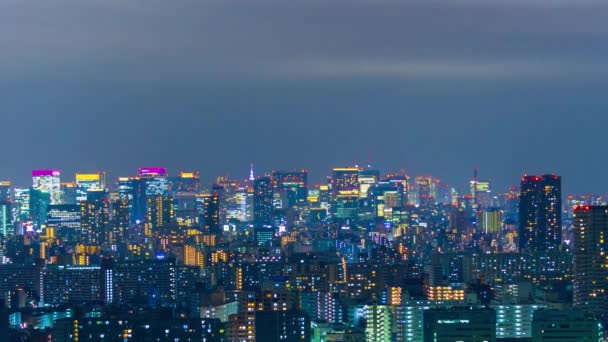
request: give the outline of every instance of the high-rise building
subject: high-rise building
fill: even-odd
[[[14,215],[13,216],[15,221],[22,221],[30,219],[30,188],[14,188],[14,206],[13,211]]]
[[[420,176],[415,178],[417,193],[418,191],[418,204],[423,207],[427,208],[431,206],[435,203],[436,198],[435,185],[433,177],[429,176]]]
[[[201,217],[201,222],[202,226],[206,232],[213,233],[218,233],[221,231],[220,224],[220,199],[219,192],[213,192],[215,193],[199,195],[198,199],[202,202]]]
[[[96,173],[87,173],[89,174],[82,173],[78,173],[75,175],[76,189],[76,199],[77,203],[81,201],[87,200],[87,192],[90,190],[100,190],[105,189],[105,173],[101,172]]]
[[[600,315],[608,315],[608,282],[608,206],[584,206],[574,206],[574,237],[573,260],[574,264],[573,285],[573,306]]]
[[[367,198],[367,193],[369,189],[379,181],[380,177],[378,170],[373,170],[367,169],[359,172],[358,176],[359,190],[359,198]]]
[[[183,171],[179,173],[178,177],[172,178],[171,185],[171,192],[175,194],[187,192],[188,193],[199,193],[201,189],[200,176],[200,171],[195,171],[185,172]]]
[[[61,204],[60,177],[60,170],[44,169],[46,170],[32,170],[32,177],[33,183],[32,188],[35,190],[40,190],[44,192],[49,193],[50,199],[51,204]]]
[[[80,205],[74,204],[63,204],[59,205],[49,205],[48,208],[46,221],[48,226],[58,228],[67,228],[79,232],[81,228],[81,210]]]
[[[488,207],[481,213],[481,229],[484,234],[494,234],[499,232],[501,228],[502,224],[502,220],[503,212],[500,208],[492,207]]]
[[[306,205],[308,188],[308,173],[305,169],[301,171],[274,171],[272,174],[273,189],[275,194],[281,195],[282,203],[282,208],[302,207],[302,206]]]
[[[174,221],[174,213],[173,198],[166,196],[154,195],[156,196],[147,196],[146,232],[146,235],[151,235],[151,233],[157,231],[159,227],[162,227]]]
[[[378,305],[374,304],[365,306],[365,318],[367,323],[365,333],[367,342],[390,342],[392,337],[391,313],[388,306],[384,305]]]
[[[331,187],[332,201],[331,210],[336,219],[345,220],[356,219],[358,216],[358,203],[360,187],[359,180],[359,176],[361,169],[357,167],[348,167],[344,168],[333,168],[333,175],[330,183]]]
[[[554,175],[533,176],[523,175],[521,183],[519,210],[519,241],[520,251],[541,251],[554,250],[559,248],[561,244],[561,177]]]
[[[139,171],[140,181],[144,183],[145,195],[148,196],[152,196],[156,195],[167,196],[169,195],[169,180],[167,172],[165,168],[156,167],[152,168],[140,168]]]
[[[29,192],[29,210],[31,218],[35,227],[39,229],[46,224],[47,212],[48,207],[51,203],[51,198],[50,193],[39,189],[35,189],[31,188]]]
[[[0,201],[8,201],[12,200],[11,182],[9,181],[0,181]]]
[[[253,208],[254,224],[259,227],[272,225],[273,205],[273,199],[272,182],[269,177],[262,177],[254,181]]]
[[[13,234],[14,230],[12,213],[11,206],[11,202],[7,200],[0,200],[0,233],[4,237],[6,237]]]
[[[61,203],[64,204],[77,204],[78,201],[76,200],[77,196],[77,187],[75,182],[63,182],[60,184],[61,194]]]
[[[110,204],[109,199],[106,198],[99,201],[84,201],[80,202],[82,239],[84,243],[92,245],[100,245],[107,241],[107,235],[110,230]]]

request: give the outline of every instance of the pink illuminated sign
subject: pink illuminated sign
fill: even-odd
[[[34,177],[53,176],[60,176],[60,171],[58,170],[49,169],[46,169],[42,170],[33,170],[32,172],[32,176]]]
[[[139,169],[139,173],[141,176],[148,175],[164,175],[168,172],[166,172],[166,168],[158,167],[149,167],[147,168],[141,168]]]

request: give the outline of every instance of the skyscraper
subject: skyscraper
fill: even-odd
[[[11,182],[9,181],[0,181],[0,200],[3,201],[9,201],[12,199],[11,186]]]
[[[153,195],[147,197],[146,231],[146,236],[148,236],[157,231],[159,227],[162,227],[172,222],[174,218],[173,198],[167,196]]]
[[[523,175],[521,183],[519,210],[519,241],[520,251],[544,251],[558,249],[561,244],[561,177],[554,175],[533,176]]]
[[[201,222],[205,232],[216,233],[220,233],[220,199],[219,192],[215,192],[211,194],[204,194],[199,197],[202,202],[202,217]]]
[[[33,184],[32,186],[34,190],[40,190],[46,192],[50,194],[50,198],[51,204],[60,204],[61,200],[60,183],[60,170],[44,169],[46,170],[32,170],[32,176]]]
[[[606,290],[608,286],[608,238],[608,206],[574,206],[574,240],[573,259],[574,263],[573,286],[573,306],[593,313],[606,315],[608,311],[608,294]]]
[[[287,172],[283,171],[274,171],[272,176],[274,192],[279,194],[284,201],[282,208],[302,207],[307,203],[308,184],[307,177],[309,173],[305,170],[301,171],[291,171]]]
[[[429,176],[420,176],[415,179],[416,184],[416,188],[418,192],[418,202],[420,206],[427,208],[431,206],[435,203],[436,195],[434,188],[435,183],[434,182],[433,177]]]
[[[39,229],[46,224],[47,215],[47,211],[49,204],[52,204],[51,201],[50,193],[39,189],[30,189],[29,195],[29,212],[35,227]]]
[[[272,225],[273,201],[272,182],[269,177],[262,177],[254,181],[254,194],[253,198],[254,214],[254,224],[259,227]]]
[[[0,200],[0,233],[4,237],[6,237],[13,234],[14,230],[12,222],[11,202],[6,200]]]
[[[337,219],[354,219],[358,217],[358,203],[360,187],[359,180],[359,175],[361,171],[358,167],[348,167],[346,168],[334,168],[331,181],[332,199],[332,214],[334,214]]]
[[[99,173],[89,173],[91,174],[78,173],[75,175],[76,187],[76,202],[87,200],[87,192],[90,190],[101,190],[105,188],[105,173],[97,172]]]

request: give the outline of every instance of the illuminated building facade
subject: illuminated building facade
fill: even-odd
[[[108,199],[100,201],[84,201],[80,202],[82,239],[83,243],[90,245],[100,245],[107,241],[107,234],[110,230],[110,204]]]
[[[35,190],[39,190],[50,194],[50,200],[51,204],[61,204],[60,174],[59,170],[46,169],[44,170],[32,170],[32,177],[33,183],[32,188]]]
[[[388,305],[379,305],[373,304],[375,305],[368,305],[364,307],[364,315],[366,322],[365,335],[366,337],[365,342],[392,342],[392,334],[391,313]]]
[[[174,194],[186,192],[191,193],[198,193],[201,191],[200,172],[198,171],[181,171],[176,178],[172,178],[171,183],[171,192]]]
[[[420,176],[415,179],[416,184],[416,188],[418,195],[418,204],[424,208],[428,208],[435,204],[436,195],[435,190],[435,184],[432,176]]]
[[[499,232],[502,226],[502,221],[503,211],[499,208],[490,208],[483,209],[481,220],[481,229],[484,234],[495,234]]]
[[[146,226],[146,235],[151,235],[155,232],[157,232],[159,228],[168,225],[174,221],[174,214],[173,197],[156,195],[147,197],[147,210],[145,226]]]
[[[455,307],[447,309],[431,309],[424,311],[423,318],[423,327],[424,342],[484,341],[491,342],[496,342],[496,314],[494,309],[488,308]]]
[[[0,181],[0,201],[8,201],[12,200],[11,182],[9,181]]]
[[[11,202],[6,200],[0,200],[0,233],[4,237],[6,237],[13,234],[14,232],[13,220],[11,206]]]
[[[263,177],[255,180],[253,190],[254,190],[253,197],[253,207],[254,223],[256,227],[272,226],[273,206],[273,197],[272,182],[269,177]]]
[[[76,203],[87,200],[87,192],[91,190],[101,190],[105,189],[105,173],[91,173],[87,174],[83,173],[78,173],[75,175],[76,191]]]
[[[357,167],[349,167],[345,168],[334,168],[331,183],[332,204],[331,205],[332,213],[336,218],[341,220],[356,219],[358,216],[358,203],[360,186],[359,183],[359,174],[361,170]]]
[[[605,316],[608,312],[608,206],[589,206],[574,206],[574,240],[573,259],[574,263],[573,286],[573,305],[582,310]]]
[[[38,229],[45,225],[46,221],[47,213],[47,209],[50,204],[52,204],[51,199],[50,193],[37,189],[31,188],[29,194],[29,207],[30,215],[34,225]]]
[[[220,196],[218,192],[215,192],[211,194],[204,194],[198,197],[199,201],[202,203],[202,207],[201,224],[205,232],[210,233],[218,233],[221,231],[220,220]]]
[[[307,203],[308,181],[308,172],[304,170],[301,171],[273,171],[272,176],[273,190],[275,194],[279,194],[282,198],[283,202],[282,208],[304,207]]]
[[[519,208],[519,245],[520,251],[542,251],[558,249],[561,244],[561,226],[562,222],[561,215],[561,177],[554,175],[533,176],[525,175],[521,179],[521,184]]]
[[[30,188],[14,188],[14,220],[18,221],[30,220]]]

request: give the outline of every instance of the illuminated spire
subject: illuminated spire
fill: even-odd
[[[253,162],[251,162],[250,165],[250,170],[249,181],[254,181],[255,179],[254,175],[254,171]]]

